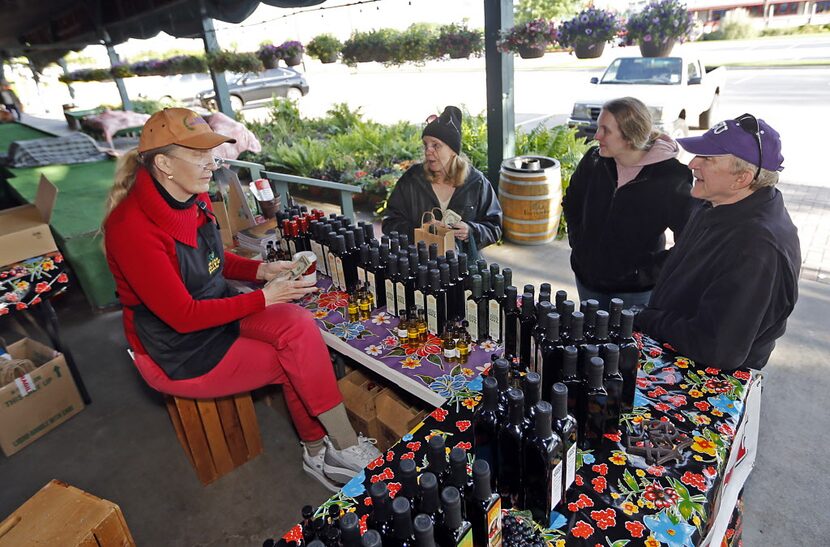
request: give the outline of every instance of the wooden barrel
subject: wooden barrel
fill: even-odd
[[[528,245],[536,245],[549,243],[554,239],[557,233],[561,211],[562,196],[560,163],[555,159],[542,156],[520,156],[504,160],[501,167],[498,193],[504,216],[503,223],[505,237],[513,242]]]

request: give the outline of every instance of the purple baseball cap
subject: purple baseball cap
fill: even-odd
[[[730,119],[718,123],[701,136],[684,138],[678,138],[677,141],[684,150],[695,155],[708,156],[714,156],[733,155],[758,167],[759,155],[758,144],[755,135],[740,127],[737,121]],[[779,133],[762,120],[758,119],[762,149],[762,157],[761,168],[771,171],[781,171],[784,158],[781,154],[781,143]]]

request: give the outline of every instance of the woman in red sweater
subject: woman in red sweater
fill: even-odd
[[[214,398],[247,391],[271,384],[282,384],[286,403],[303,445],[303,468],[333,492],[380,454],[371,440],[357,435],[349,423],[324,341],[310,313],[292,302],[317,289],[302,281],[278,281],[246,294],[238,294],[227,284],[226,279],[269,281],[289,266],[289,262],[265,263],[224,252],[217,225],[206,191],[216,165],[211,149],[232,139],[213,132],[202,117],[188,109],[170,108],[154,114],[144,125],[138,148],[122,157],[108,201],[104,229],[108,263],[116,281],[128,341],[135,354],[135,364],[146,382],[161,393],[190,398]]]

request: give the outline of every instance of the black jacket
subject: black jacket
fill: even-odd
[[[797,285],[801,260],[797,231],[785,209],[781,192],[767,186],[734,204],[712,207],[707,203],[698,205],[683,234],[667,260],[648,306],[637,315],[636,327],[651,336],[671,344],[683,355],[711,366],[729,370],[741,367],[761,368],[765,365],[777,339],[785,332],[786,322],[797,300]]]
[[[653,287],[666,256],[664,231],[669,228],[677,235],[683,230],[694,200],[690,195],[692,172],[674,158],[643,167],[635,179],[618,189],[616,164],[613,158],[604,158],[599,155],[598,147],[594,147],[585,154],[572,176],[562,203],[571,247],[571,266],[578,280],[591,289],[602,292],[640,292],[649,290]]]
[[[492,185],[480,171],[471,166],[470,171],[463,185],[456,188],[447,207],[462,216],[462,220],[467,223],[478,247],[482,248],[499,240],[502,233],[502,209]],[[401,176],[388,200],[382,224],[382,231],[387,234],[393,231],[408,234],[412,242],[415,228],[420,227],[423,213],[441,206],[429,180],[425,178],[423,164],[416,164]]]

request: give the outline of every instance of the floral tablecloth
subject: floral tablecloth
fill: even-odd
[[[54,296],[66,290],[69,280],[66,271],[66,264],[60,251],[47,254],[22,261],[12,265],[0,267],[0,316],[7,315],[16,311],[24,310],[41,302],[42,298]]]
[[[467,385],[472,380],[478,377],[490,363],[493,356],[501,355],[503,347],[489,341],[472,345],[466,364],[444,359],[440,338],[430,333],[426,341],[416,346],[409,345],[402,347],[393,329],[398,325],[399,319],[382,308],[373,311],[370,319],[361,321],[349,321],[347,312],[348,294],[332,289],[329,278],[321,277],[318,283],[321,291],[306,298],[300,304],[312,312],[321,329],[339,338],[395,371],[424,384],[428,388],[446,399],[474,407],[470,398],[472,391]]]
[[[680,547],[697,545],[706,534],[708,519],[724,476],[727,459],[743,412],[744,402],[752,375],[749,371],[724,372],[718,369],[698,367],[690,360],[676,354],[670,347],[638,334],[637,339],[641,349],[641,364],[634,410],[622,416],[618,433],[607,436],[603,450],[578,451],[576,479],[563,505],[553,512],[548,527],[541,531],[551,545],[598,545],[616,547],[635,545]],[[426,443],[432,436],[441,435],[449,448],[458,446],[470,450],[473,442],[472,424],[476,408],[480,403],[481,377],[476,375],[460,389],[450,388],[447,404],[434,410],[422,423],[346,485],[318,509],[319,516],[335,503],[345,510],[357,511],[363,528],[372,504],[367,495],[367,486],[379,480],[386,481],[393,496],[400,488],[396,473],[400,459],[414,459],[420,467],[426,466]],[[639,433],[643,422],[658,420],[674,425],[687,441],[678,462],[661,466],[648,464],[643,456],[634,455],[626,449],[628,437]],[[379,358],[402,361],[407,360],[392,343],[387,347],[374,327],[369,329],[373,334],[360,337],[365,329],[343,327],[342,333],[354,332],[354,342],[379,347]],[[330,321],[325,303],[332,297],[323,293],[317,300],[319,321]],[[416,358],[420,364],[412,370],[433,370],[439,367],[420,354]],[[740,536],[740,518],[733,518],[726,536],[732,539]],[[301,537],[301,529],[298,525],[283,536],[287,542]]]

